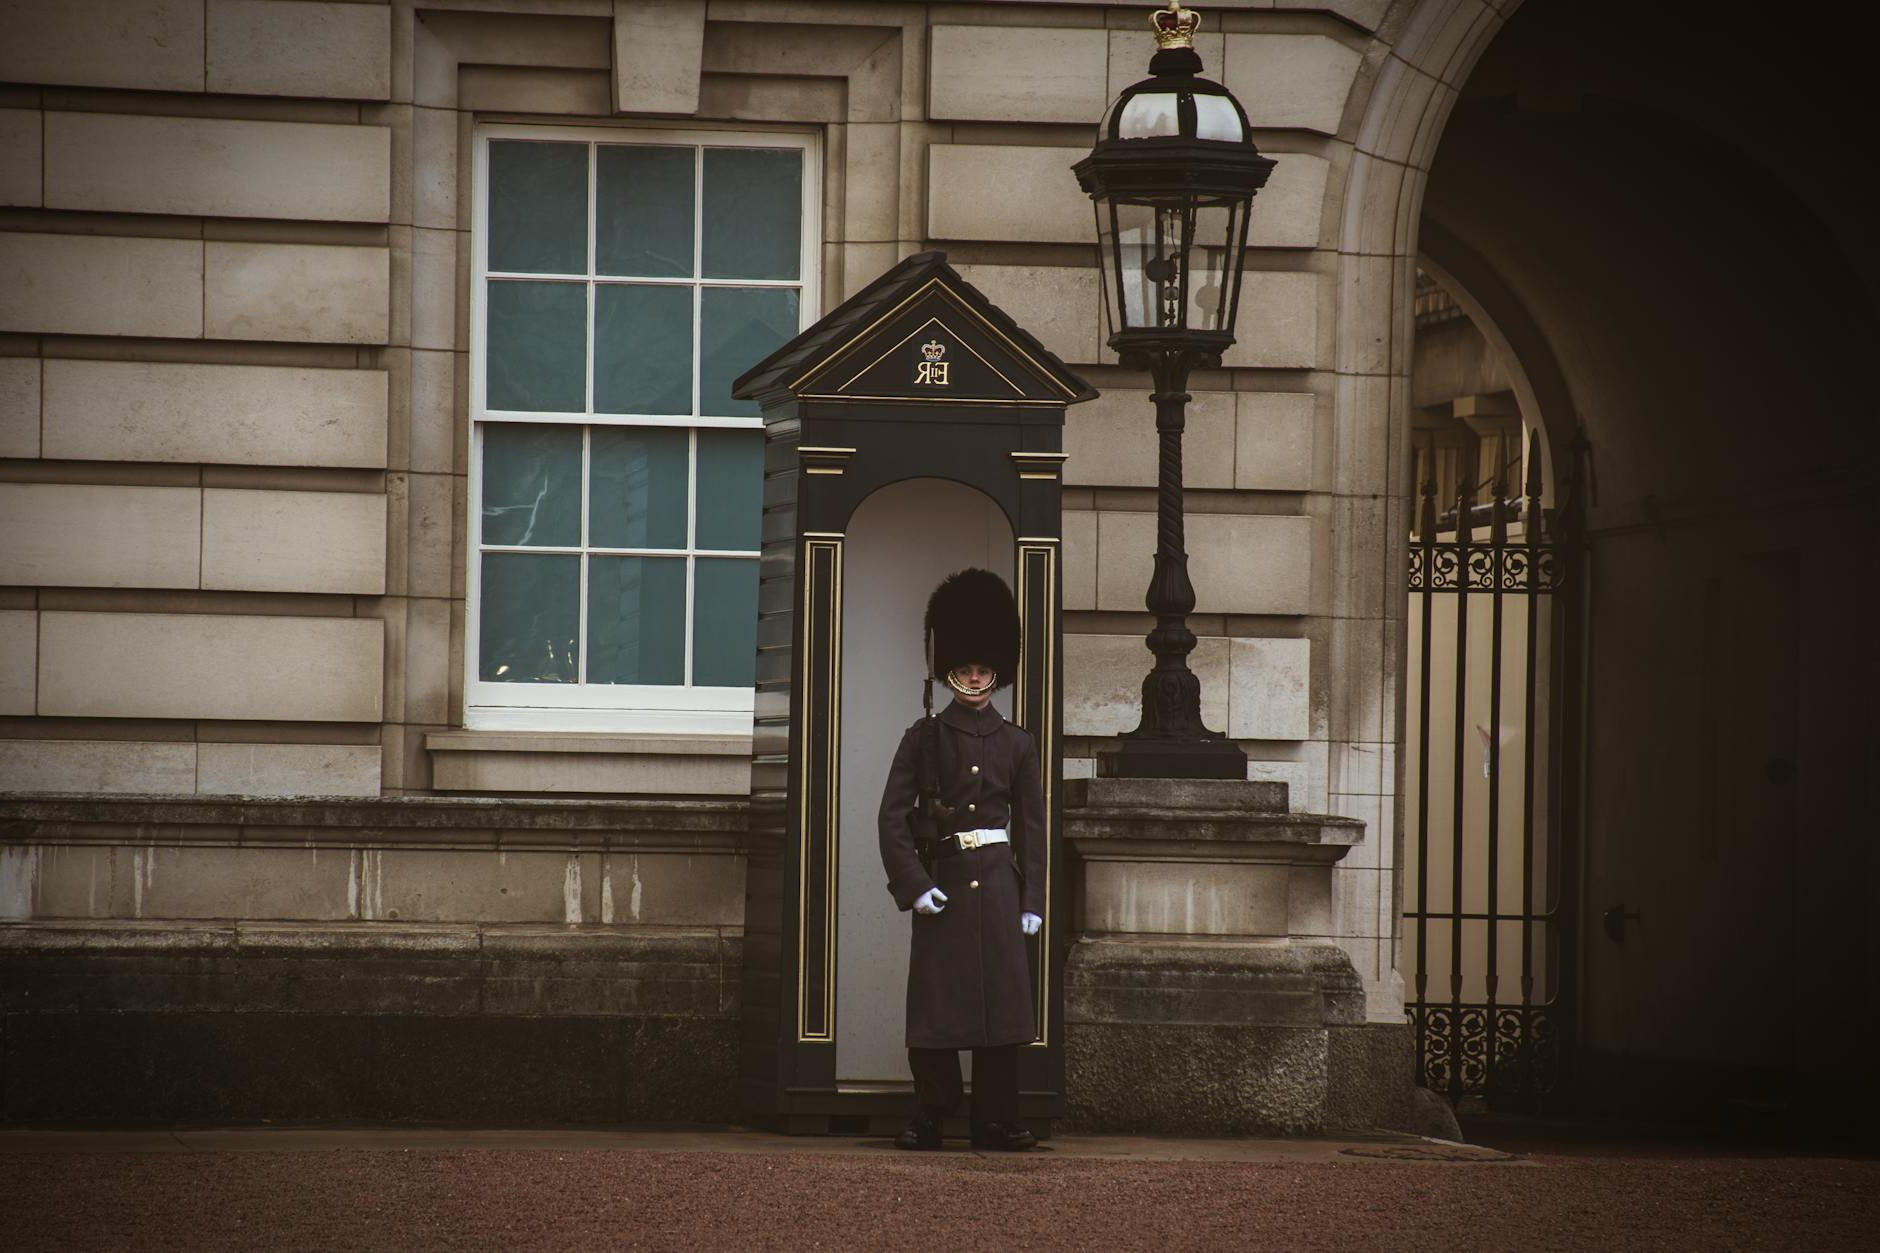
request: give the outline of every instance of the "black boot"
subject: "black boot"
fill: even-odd
[[[942,1124],[940,1116],[924,1111],[909,1122],[895,1139],[894,1145],[898,1150],[939,1150],[942,1146]]]
[[[1037,1137],[1023,1126],[993,1122],[973,1127],[971,1141],[973,1149],[1000,1151],[1021,1151],[1036,1147]]]

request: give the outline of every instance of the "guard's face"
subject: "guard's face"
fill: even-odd
[[[990,667],[977,663],[967,663],[949,671],[946,677],[948,685],[957,695],[959,700],[976,709],[984,706],[988,703],[997,680],[996,672]]]

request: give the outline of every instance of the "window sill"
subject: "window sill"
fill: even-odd
[[[504,705],[470,702],[465,710],[465,731],[504,734],[542,734],[554,737],[577,734],[622,737],[646,736],[669,739],[749,738],[752,728],[752,695],[750,689],[694,689],[672,689],[691,694],[683,699],[696,703],[703,692],[721,692],[725,708],[619,708],[585,707],[577,703],[558,705]],[[494,685],[472,684],[472,697],[487,699],[479,689]]]
[[[435,789],[448,792],[499,792],[509,794],[629,794],[749,796],[751,743],[750,736],[507,731],[448,731],[427,734],[424,745],[432,760]]]

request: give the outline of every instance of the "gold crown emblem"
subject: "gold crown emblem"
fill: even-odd
[[[1178,0],[1170,0],[1166,9],[1156,11],[1149,16],[1158,48],[1193,48],[1193,37],[1200,24],[1199,14],[1182,6]]]
[[[932,340],[921,346],[921,350],[926,360],[931,361],[939,361],[944,357],[947,347],[936,340]]]

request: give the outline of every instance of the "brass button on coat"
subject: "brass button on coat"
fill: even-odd
[[[975,889],[979,888],[980,885],[978,880],[972,880],[969,884],[969,888]]]
[[[969,803],[967,807],[970,812],[976,812],[976,803]]]
[[[970,771],[972,774],[976,774],[980,773],[980,768],[977,764],[970,767]]]

